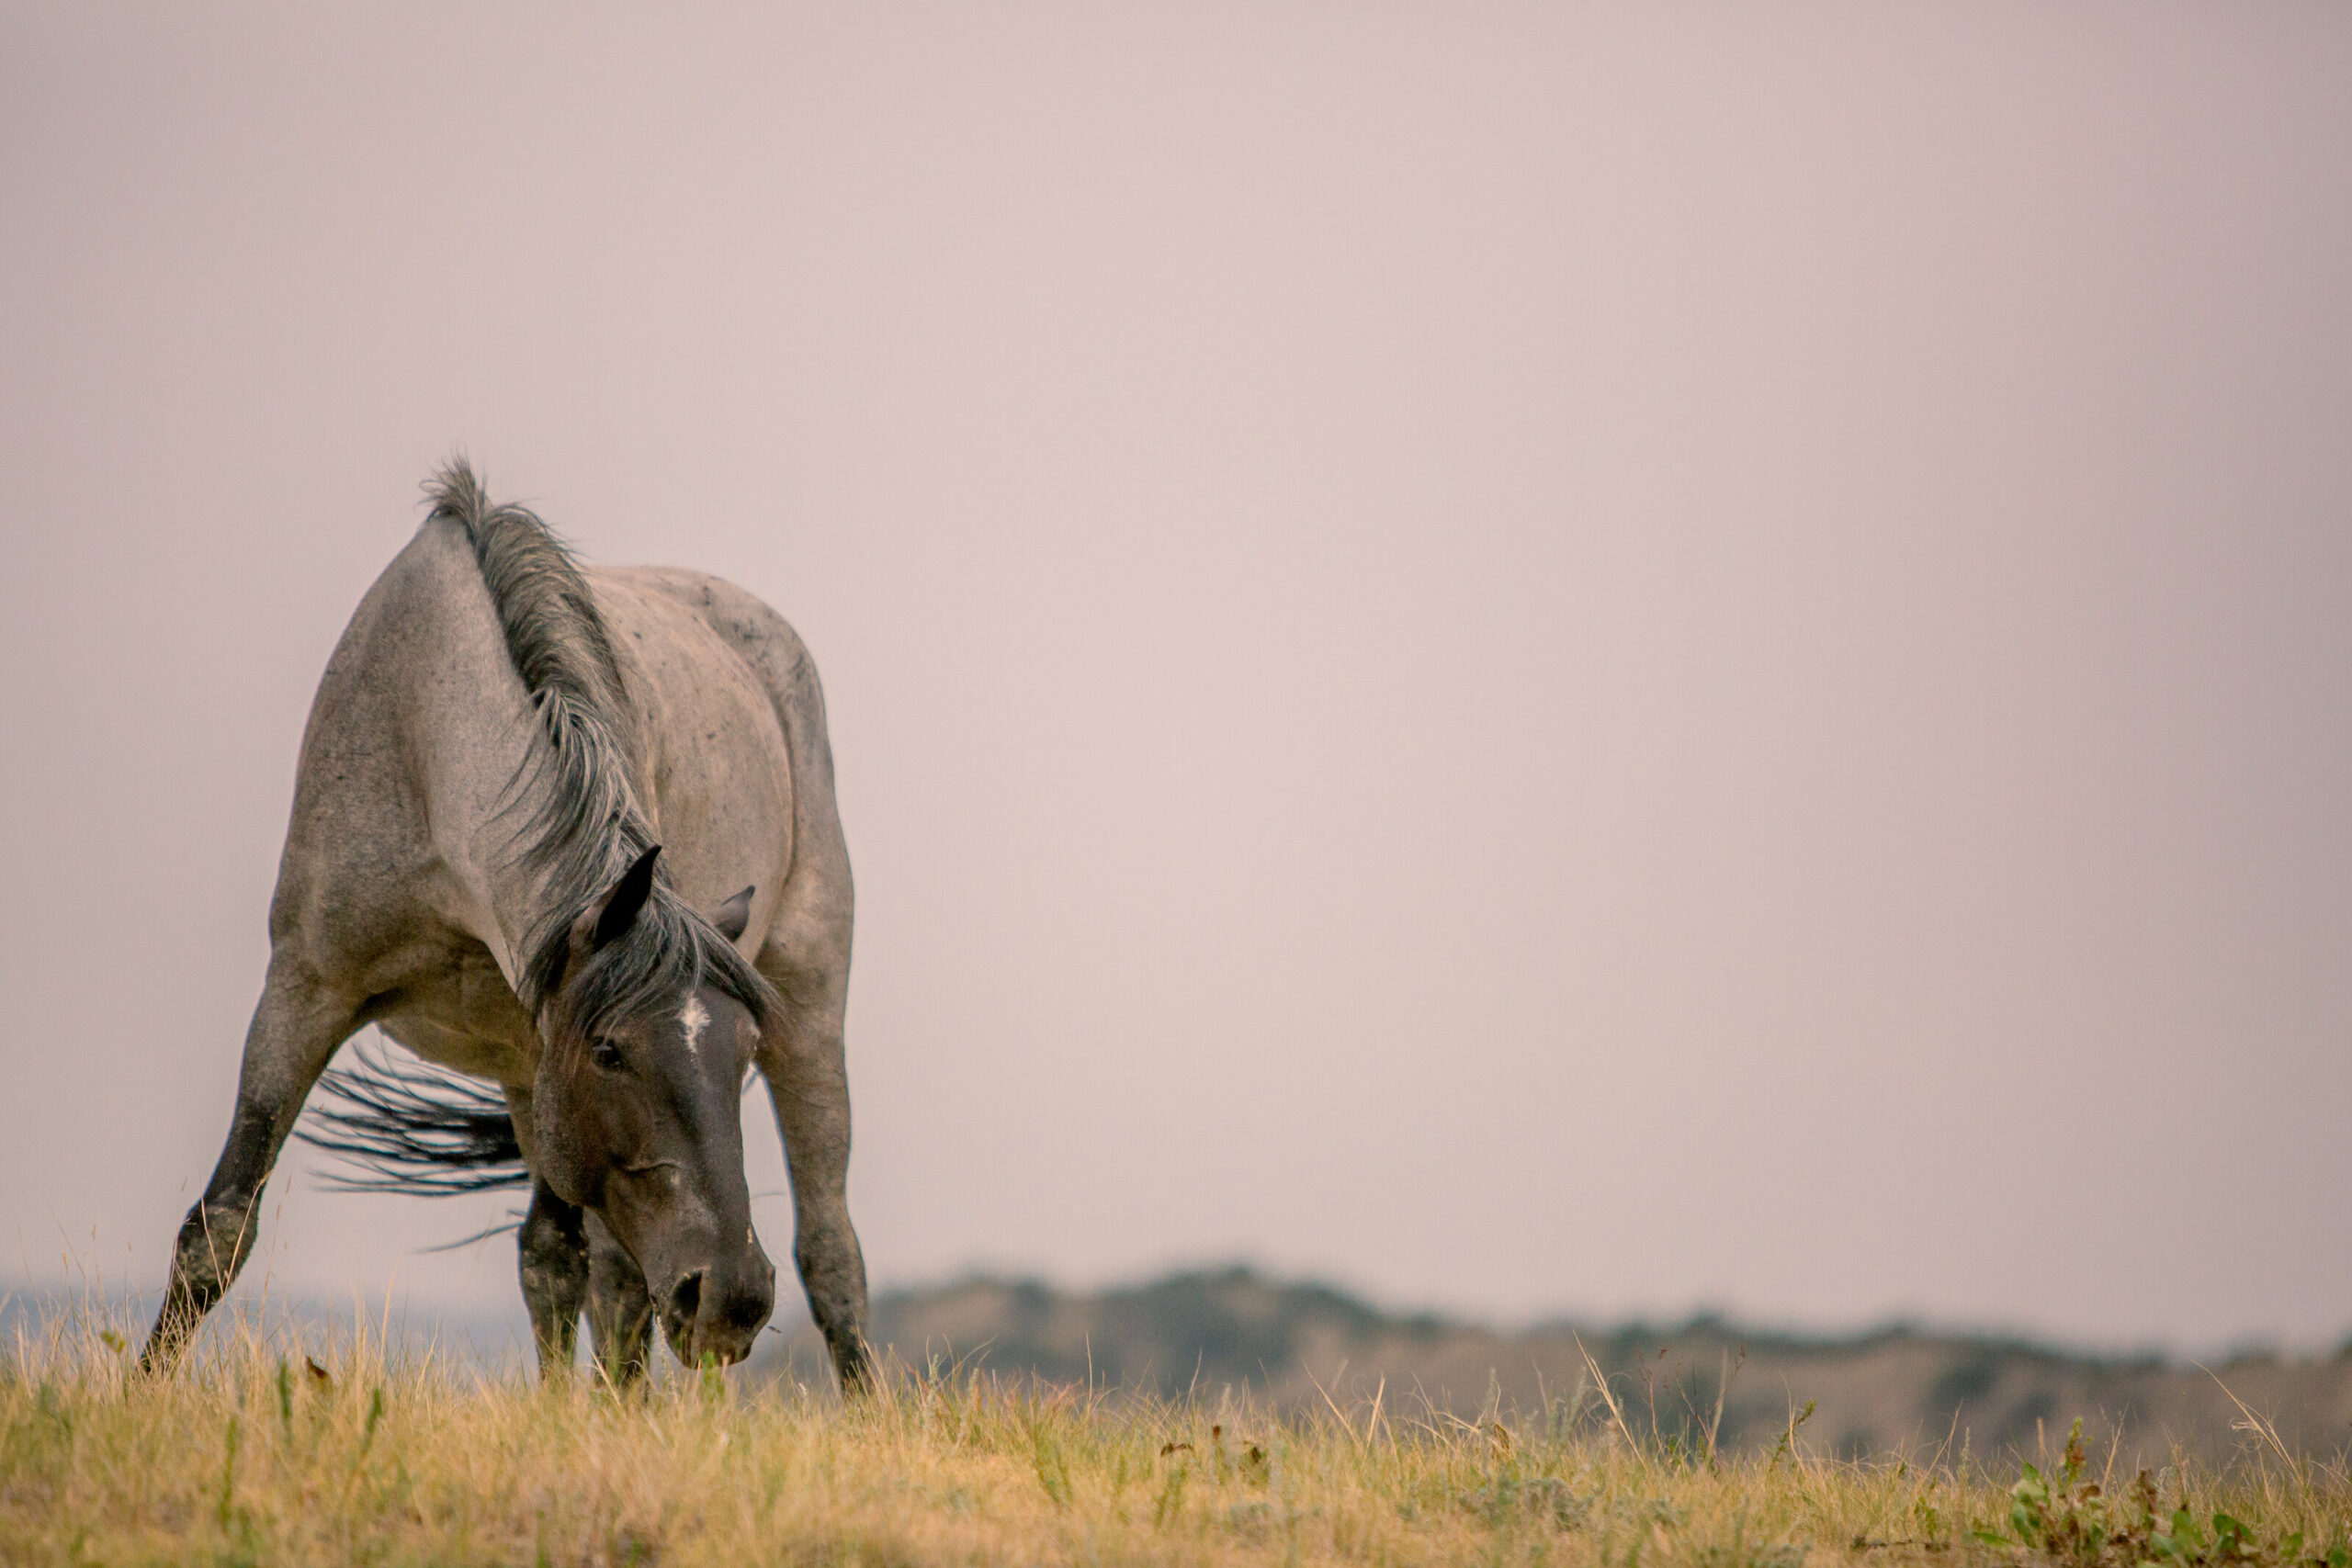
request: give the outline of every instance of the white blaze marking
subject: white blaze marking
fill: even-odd
[[[696,997],[689,996],[677,1018],[684,1032],[685,1043],[691,1056],[697,1054],[698,1037],[710,1021],[710,1016]]]

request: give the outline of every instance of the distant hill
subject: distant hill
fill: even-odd
[[[1390,1416],[1542,1419],[1544,1411],[1589,1423],[1604,1417],[1583,1354],[1601,1366],[1625,1420],[1637,1431],[1686,1443],[1712,1418],[1726,1369],[1720,1432],[1725,1449],[1770,1447],[1809,1400],[1815,1407],[1799,1432],[1811,1451],[1838,1456],[1945,1450],[2000,1461],[2059,1447],[2073,1418],[2082,1416],[2100,1462],[2113,1439],[2121,1466],[2162,1465],[2175,1448],[2217,1461],[2250,1439],[2233,1393],[2299,1452],[2333,1459],[2352,1446],[2352,1355],[2304,1359],[2241,1354],[2207,1371],[2156,1357],[2097,1357],[2003,1337],[1926,1333],[1900,1326],[1838,1338],[1763,1332],[1707,1316],[1673,1325],[1545,1324],[1510,1333],[1434,1315],[1387,1314],[1338,1289],[1234,1269],[1179,1274],[1130,1288],[1071,1294],[1033,1280],[979,1277],[876,1296],[868,1329],[906,1364],[978,1365],[992,1375],[1171,1396],[1235,1397],[1288,1411],[1324,1410],[1326,1394],[1358,1415],[1376,1395]],[[521,1371],[529,1365],[528,1330],[517,1303],[476,1314],[397,1310],[385,1323],[396,1340],[486,1369]],[[768,1345],[744,1371],[752,1387],[785,1378],[827,1387],[827,1362],[786,1277]],[[332,1336],[349,1332],[350,1304],[236,1298],[231,1314],[266,1330]],[[93,1305],[78,1291],[0,1290],[0,1345]],[[101,1314],[135,1338],[155,1310],[152,1293],[107,1299]]]
[[[2162,1464],[2175,1447],[2214,1460],[2250,1439],[2233,1393],[2298,1450],[2330,1457],[2352,1443],[2352,1359],[2291,1361],[2244,1356],[2209,1372],[2153,1358],[2112,1359],[2070,1354],[2010,1339],[1926,1334],[1898,1327],[1840,1339],[1756,1332],[1707,1317],[1672,1327],[1640,1325],[1597,1328],[1557,1322],[1508,1334],[1430,1315],[1390,1315],[1326,1284],[1283,1282],[1238,1268],[1178,1275],[1132,1288],[1069,1295],[1035,1281],[980,1278],[876,1297],[869,1332],[906,1363],[976,1363],[992,1373],[1161,1394],[1243,1395],[1291,1410],[1365,1404],[1377,1392],[1389,1413],[1476,1417],[1494,1405],[1525,1419],[1546,1409],[1590,1421],[1601,1412],[1583,1351],[1602,1367],[1625,1421],[1686,1443],[1713,1417],[1726,1369],[1734,1369],[1722,1404],[1720,1440],[1726,1449],[1772,1445],[1808,1400],[1815,1406],[1799,1434],[1813,1450],[1848,1457],[1902,1450],[2004,1458],[2057,1448],[2078,1415],[2102,1459],[2111,1440],[2124,1464]],[[752,1377],[825,1382],[819,1341],[807,1326],[753,1361]]]

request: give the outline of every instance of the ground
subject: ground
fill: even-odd
[[[1894,1562],[2352,1565],[2352,1489],[2342,1470],[2267,1444],[2257,1427],[2234,1462],[2210,1468],[2191,1459],[2128,1475],[2075,1444],[2031,1468],[1948,1451],[1837,1460],[1810,1439],[1801,1406],[1773,1450],[1734,1456],[1646,1433],[1638,1416],[1598,1389],[1464,1422],[1385,1390],[1308,1415],[1269,1416],[1236,1400],[1167,1402],[944,1367],[893,1367],[876,1396],[844,1405],[824,1391],[756,1386],[734,1374],[674,1372],[648,1392],[621,1396],[585,1382],[556,1391],[353,1333],[218,1326],[176,1377],[151,1381],[132,1371],[130,1328],[86,1316],[23,1335],[0,1359],[0,1562],[17,1562],[745,1563],[1420,1562],[1692,1563],[1713,1568]]]

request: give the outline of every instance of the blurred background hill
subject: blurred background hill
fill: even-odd
[[[1283,1280],[1239,1267],[1176,1274],[1128,1288],[1066,1293],[1036,1280],[979,1276],[876,1298],[875,1339],[911,1366],[978,1366],[991,1374],[1210,1400],[1247,1396],[1288,1411],[1361,1407],[1376,1397],[1392,1416],[1474,1419],[1494,1407],[1523,1417],[1547,1409],[1605,1419],[1584,1354],[1603,1369],[1623,1417],[1638,1430],[1688,1444],[1713,1420],[1721,1390],[1720,1442],[1726,1448],[1771,1447],[1811,1402],[1800,1435],[1815,1450],[1847,1457],[1902,1450],[2004,1461],[2057,1449],[2079,1416],[2099,1462],[2112,1450],[2120,1466],[2163,1465],[2179,1450],[2211,1460],[2263,1438],[2245,1425],[2251,1412],[2297,1451],[2333,1456],[2352,1434],[2352,1357],[2289,1358],[2267,1351],[2242,1351],[2207,1369],[2161,1357],[2083,1354],[2018,1339],[1893,1325],[1844,1338],[1758,1330],[1705,1315],[1677,1325],[1592,1325],[1556,1321],[1504,1330],[1434,1315],[1389,1314],[1328,1284]],[[752,1378],[825,1382],[820,1343],[806,1325],[751,1363]]]
[[[1843,1458],[1894,1454],[2012,1467],[2019,1458],[2053,1457],[2080,1416],[2096,1466],[2161,1468],[2183,1453],[2211,1462],[2270,1438],[2307,1457],[2340,1460],[2352,1438],[2352,1342],[2333,1353],[2298,1355],[2253,1347],[2199,1362],[2173,1353],[2108,1353],[2008,1336],[1894,1324],[1844,1336],[1778,1329],[1703,1314],[1678,1322],[1579,1322],[1560,1317],[1510,1328],[1435,1313],[1391,1312],[1329,1283],[1278,1277],[1239,1265],[1172,1273],[1126,1287],[1072,1292],[1031,1278],[982,1274],[876,1294],[870,1325],[876,1343],[909,1368],[1093,1388],[1114,1402],[1137,1394],[1305,1416],[1337,1406],[1360,1420],[1374,1404],[1392,1421],[1610,1421],[1589,1370],[1600,1367],[1623,1420],[1643,1439],[1693,1445],[1713,1423],[1726,1450],[1774,1447],[1795,1422],[1806,1451]],[[469,1311],[410,1296],[375,1302],[257,1292],[233,1299],[207,1337],[260,1334],[286,1352],[366,1334],[498,1377],[526,1377],[534,1359],[522,1310]],[[156,1309],[155,1292],[23,1289],[0,1295],[0,1348],[94,1319],[133,1345]],[[786,1291],[763,1348],[734,1377],[748,1393],[796,1382],[831,1397],[830,1367],[796,1291]],[[657,1380],[680,1374],[666,1352],[657,1359]]]

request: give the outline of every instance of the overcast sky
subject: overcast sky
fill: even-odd
[[[1693,1309],[1832,1328],[1903,1314],[2112,1345],[2335,1344],[2352,1307],[2352,10],[2340,6],[1326,6],[1246,5],[771,8],[0,8],[0,1284],[154,1283],[223,1137],[308,700],[345,618],[419,522],[418,480],[458,448],[600,560],[684,562],[741,581],[796,622],[825,677],[861,908],[852,1006],[853,1204],[877,1283],[924,1282],[977,1263],[1086,1285],[1227,1257],[1490,1318]],[[423,1256],[506,1206],[328,1195],[294,1153],[269,1190],[272,1290],[511,1310],[512,1244]],[[772,1122],[753,1100],[754,1191],[783,1188]],[[784,1256],[789,1204],[761,1198],[762,1234]]]

